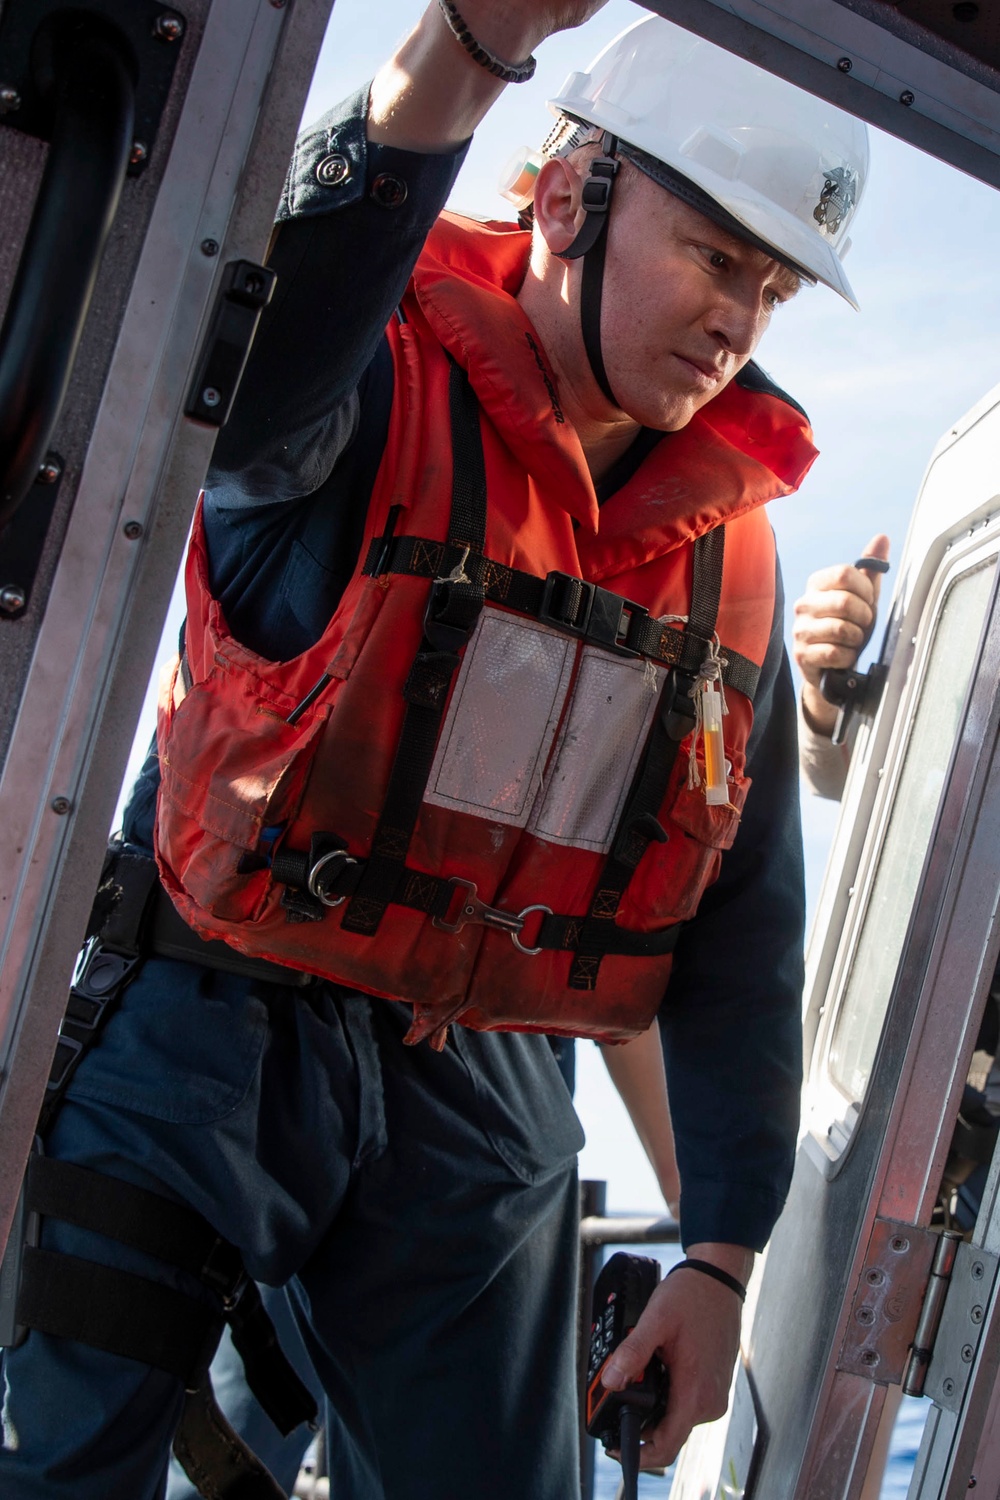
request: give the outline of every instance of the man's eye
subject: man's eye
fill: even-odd
[[[718,269],[723,269],[728,263],[727,257],[723,252],[715,251],[709,251],[709,261],[712,267]]]

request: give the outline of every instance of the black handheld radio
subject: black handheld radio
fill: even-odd
[[[603,1267],[594,1286],[592,1323],[588,1363],[585,1423],[588,1434],[600,1440],[606,1449],[620,1451],[625,1497],[636,1495],[641,1431],[658,1423],[666,1408],[668,1377],[663,1364],[654,1354],[640,1379],[621,1392],[605,1389],[600,1377],[612,1353],[633,1329],[661,1277],[659,1262],[651,1258],[618,1251]]]

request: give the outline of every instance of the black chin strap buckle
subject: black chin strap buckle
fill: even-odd
[[[569,247],[560,253],[560,258],[570,260],[582,257],[592,248],[605,225],[611,203],[613,187],[620,165],[615,155],[618,145],[617,138],[605,131],[601,144],[601,153],[590,162],[588,175],[583,185],[581,203],[586,212],[586,218],[576,237]]]

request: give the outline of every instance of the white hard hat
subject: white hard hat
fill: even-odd
[[[681,193],[697,206],[698,188],[756,240],[858,306],[841,264],[849,245],[848,229],[860,201],[869,165],[866,127],[850,115],[655,15],[637,22],[608,45],[585,73],[573,73],[549,106],[553,112],[612,133],[646,173],[676,193],[681,175]],[[683,192],[684,183],[695,185],[695,197]]]

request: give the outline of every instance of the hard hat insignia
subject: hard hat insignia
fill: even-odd
[[[825,232],[834,234],[855,203],[858,185],[858,175],[843,167],[832,169],[827,173],[819,201],[813,211],[813,217]]]

